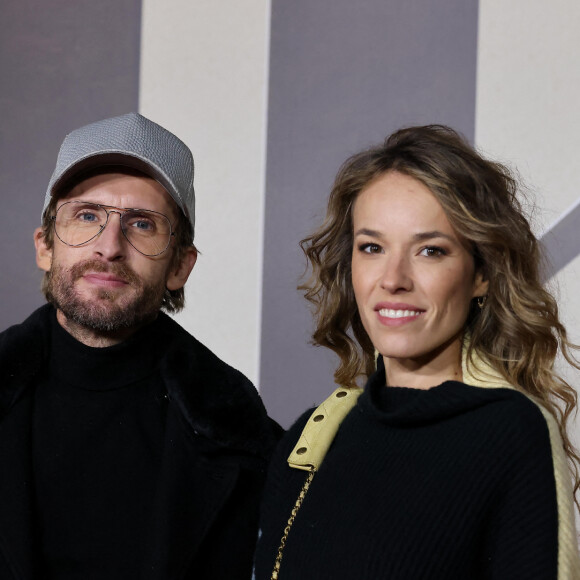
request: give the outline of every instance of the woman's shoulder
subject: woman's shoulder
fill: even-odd
[[[516,434],[529,436],[546,437],[555,425],[557,430],[557,423],[555,418],[549,410],[537,399],[513,387],[499,387],[487,388],[479,386],[465,385],[481,402],[481,409],[487,420],[493,422],[497,427]]]
[[[498,423],[504,423],[507,428],[516,432],[520,430],[532,434],[544,436],[555,428],[558,432],[556,419],[541,401],[517,386],[509,383],[503,375],[483,357],[478,352],[472,352],[471,357],[467,357],[468,345],[465,344],[462,356],[462,371],[464,383],[457,384],[465,384],[472,395],[489,404],[488,412],[492,411],[493,416]]]

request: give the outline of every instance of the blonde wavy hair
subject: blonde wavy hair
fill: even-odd
[[[465,328],[471,335],[469,357],[475,351],[509,382],[533,397],[546,407],[556,418],[565,449],[573,471],[575,497],[580,487],[579,467],[580,459],[568,436],[566,426],[577,404],[577,393],[553,368],[559,351],[568,363],[578,369],[580,365],[572,353],[579,348],[568,340],[566,329],[559,320],[557,303],[541,282],[542,257],[540,247],[520,204],[518,182],[507,167],[483,158],[465,139],[449,127],[437,125],[403,128],[386,139],[384,143],[350,157],[339,170],[329,198],[326,219],[318,231],[300,242],[311,271],[311,277],[299,287],[314,307],[316,324],[312,343],[332,349],[341,359],[334,376],[338,384],[352,386],[375,369],[374,348],[363,326],[358,312],[351,280],[351,260],[353,243],[352,210],[358,194],[372,181],[386,172],[395,171],[414,178],[429,188],[441,204],[452,226],[471,245],[476,268],[489,281],[488,300],[481,311],[473,300]]]

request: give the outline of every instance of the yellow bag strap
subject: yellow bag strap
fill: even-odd
[[[363,390],[359,388],[349,388],[339,387],[322,404],[317,407],[308,420],[296,445],[288,458],[288,463],[290,467],[307,471],[318,470],[343,420],[356,403]]]
[[[284,550],[289,533],[315,474],[322,462],[343,420],[356,403],[363,390],[359,388],[347,388],[339,387],[322,404],[317,407],[308,420],[296,445],[288,458],[288,463],[290,467],[309,472],[290,515],[278,548],[273,570],[271,576],[271,580],[278,580]]]

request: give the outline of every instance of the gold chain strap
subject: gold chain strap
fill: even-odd
[[[288,520],[278,549],[273,571],[271,576],[271,580],[276,580],[278,579],[283,553],[289,533],[294,521],[316,472],[316,468],[312,466],[305,481],[293,508],[290,516]]]

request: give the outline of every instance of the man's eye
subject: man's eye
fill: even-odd
[[[95,213],[87,212],[86,211],[81,213],[77,214],[77,219],[82,222],[93,223],[93,222],[97,222],[99,218],[98,217]]]
[[[132,226],[138,228],[138,229],[147,230],[152,229],[153,227],[151,223],[144,220],[140,220],[142,221],[137,221],[132,224]]]
[[[150,218],[146,216],[138,215],[136,216],[129,216],[126,220],[126,225],[142,233],[151,233],[156,231],[156,226],[154,221]]]

